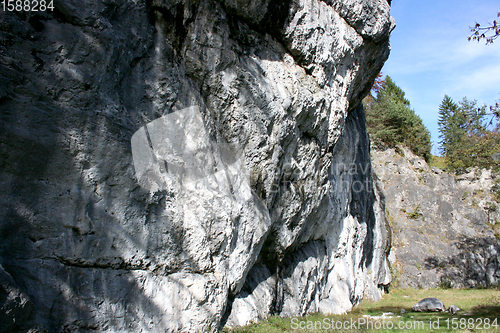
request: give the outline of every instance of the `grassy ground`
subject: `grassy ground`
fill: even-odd
[[[447,169],[447,164],[446,166],[445,158],[440,156],[433,155],[432,154],[428,164],[431,167],[435,166],[441,169]]]
[[[276,332],[500,332],[500,290],[492,289],[483,289],[461,290],[446,289],[418,290],[410,289],[408,290],[395,290],[385,296],[378,302],[363,302],[347,314],[326,316],[318,314],[309,315],[302,318],[286,318],[272,317],[260,323],[225,331],[234,333],[253,332],[271,333]],[[417,313],[411,311],[411,307],[420,300],[427,297],[435,297],[441,300],[447,306],[454,304],[462,309],[457,316],[452,316],[447,313]],[[394,313],[393,318],[377,319],[363,317],[363,315],[378,316],[388,312]],[[405,309],[407,313],[400,315],[401,309]]]

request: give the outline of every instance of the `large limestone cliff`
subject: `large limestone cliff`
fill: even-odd
[[[498,232],[498,224],[500,220],[500,212],[497,208],[499,178],[497,173],[487,169],[471,169],[460,175],[446,172],[436,167],[431,167],[420,157],[415,155],[404,146],[385,150],[372,150],[373,167],[379,179],[378,185],[382,189],[386,199],[387,216],[392,230],[392,247],[390,257],[394,281],[393,286],[404,288],[434,288],[440,286],[446,288],[455,288],[494,287],[500,284],[500,238]]]
[[[386,263],[389,243],[383,204],[379,191],[372,185],[369,146],[361,101],[389,54],[388,36],[393,26],[387,0],[332,1],[310,0],[217,0],[148,0],[104,1],[54,0],[54,12],[0,12],[0,326],[9,332],[33,328],[55,331],[163,332],[216,330],[226,325],[242,325],[273,314],[298,315],[318,311],[332,314],[348,310],[364,296],[378,298],[380,287],[391,282]]]

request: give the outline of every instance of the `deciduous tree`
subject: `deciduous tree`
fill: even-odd
[[[445,96],[439,108],[439,118],[438,122],[440,134],[440,138],[441,152],[445,158],[446,163],[449,168],[453,170],[462,169],[475,166],[485,168],[491,167],[498,168],[499,164],[498,158],[500,151],[500,138],[498,118],[498,105],[494,107],[490,107],[490,112],[487,112],[487,106],[478,106],[476,101],[471,101],[465,98],[459,103],[455,103],[449,96]]]
[[[493,23],[486,25],[488,26],[483,26],[476,22],[475,26],[470,28],[472,33],[468,38],[469,41],[474,40],[478,41],[485,40],[487,44],[494,43],[492,42],[500,36],[499,22],[496,20],[494,20]],[[500,17],[500,12],[498,12],[496,17]]]

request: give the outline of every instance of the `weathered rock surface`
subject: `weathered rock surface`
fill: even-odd
[[[5,271],[0,264],[0,325],[2,332],[14,332],[23,329],[29,328],[29,320],[32,314],[33,308],[33,304],[28,296],[20,288],[11,276]]]
[[[393,26],[387,0],[341,1],[300,0],[280,1],[151,0],[105,1],[55,1],[55,12],[23,13],[0,12],[0,262],[2,268],[2,308],[16,319],[1,319],[12,326],[22,320],[25,329],[36,327],[56,332],[166,332],[215,330],[227,325],[241,325],[273,314],[300,315],[310,312],[344,312],[365,296],[379,298],[379,288],[391,282],[386,259],[390,243],[383,198],[378,188],[372,185],[369,146],[361,101],[389,54],[388,36]]]
[[[391,256],[395,280],[394,286],[420,288],[431,288],[439,286],[459,288],[496,286],[500,281],[500,242],[494,230],[499,222],[498,210],[492,210],[497,204],[494,199],[497,175],[488,170],[472,170],[468,173],[457,176],[434,167],[430,169],[426,162],[413,154],[406,147],[382,151],[372,150],[373,168],[380,179],[379,183],[385,194],[387,213],[393,232]]]

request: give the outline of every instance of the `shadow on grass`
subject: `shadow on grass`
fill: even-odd
[[[366,307],[367,308],[353,310],[351,313],[354,315],[358,315],[360,316],[364,314],[375,315],[380,315],[383,313],[391,312],[397,315],[401,313],[399,312],[403,309],[408,312],[411,312],[411,307],[397,306],[381,306],[379,307],[372,307],[374,308]]]
[[[480,305],[473,307],[469,312],[468,310],[467,315],[474,317],[498,317],[500,314],[500,305]]]
[[[415,312],[409,307],[381,306],[383,307],[371,308],[367,308],[349,313],[355,316],[361,316],[365,314],[373,316],[377,315],[381,315],[384,313],[392,312],[396,316],[402,314],[399,312],[403,309],[407,312],[402,316],[405,317],[413,316],[426,317],[430,317],[438,315],[443,315],[453,317],[453,316],[448,314],[448,312]],[[500,305],[479,305],[474,307],[473,307],[468,311],[463,310],[458,313],[458,317],[498,317],[500,313]]]

